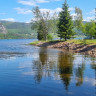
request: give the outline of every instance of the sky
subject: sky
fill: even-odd
[[[64,0],[0,0],[0,20],[3,20],[15,22],[25,22],[27,23],[31,21],[32,19],[33,18],[34,18],[31,10],[36,6],[39,6],[40,10],[43,11],[50,11],[50,13],[59,12],[61,11],[62,5],[64,2]],[[73,8],[77,7],[81,9],[83,13],[83,17],[84,21],[90,21],[92,18],[92,20],[95,19],[95,12],[96,4],[96,0],[67,0],[68,6],[69,4],[70,14],[73,16],[75,16],[75,11],[74,13],[75,9]]]

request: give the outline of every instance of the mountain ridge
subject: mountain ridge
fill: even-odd
[[[5,32],[2,33],[0,33],[0,39],[4,38],[2,39],[25,39],[30,38],[28,39],[32,38],[36,38],[36,31],[31,29],[32,24],[31,23],[17,22],[13,22],[0,20],[0,22],[2,25],[3,27],[4,25],[4,29],[5,27],[7,32],[4,33],[6,33],[6,36],[2,36],[5,35],[3,33]],[[5,37],[6,37],[7,38],[5,38]],[[1,37],[2,37],[2,38],[1,38]]]

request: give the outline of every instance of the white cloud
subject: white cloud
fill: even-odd
[[[72,8],[69,8],[69,11],[74,11],[76,9]]]
[[[31,10],[18,7],[17,8],[13,8],[17,11],[18,14],[29,14],[33,12]]]
[[[48,0],[34,0],[38,3],[47,3],[51,1]]]
[[[52,14],[56,12],[57,13],[61,12],[63,10],[61,8],[57,8],[52,10],[53,9],[48,9],[44,8],[46,9],[41,9],[39,10],[43,13],[46,12],[50,12],[50,14]]]
[[[15,19],[13,18],[5,18],[7,19],[2,19],[0,20],[8,21],[15,22]]]
[[[17,2],[23,5],[36,6],[37,6],[35,2],[33,0],[23,1],[25,0],[20,0]]]
[[[83,20],[85,21],[88,21],[95,20],[95,16],[89,16],[91,17],[87,17]]]
[[[87,14],[91,15],[95,14],[95,9],[93,9],[93,10],[87,13]]]
[[[62,8],[50,9],[43,8],[45,9],[40,9],[41,12],[48,12],[48,11],[52,14],[56,12],[57,13],[61,12],[62,10]],[[69,8],[69,11],[73,11],[75,9],[73,8]]]
[[[25,5],[32,6],[36,6],[40,3],[48,3],[54,1],[61,1],[59,0],[18,0],[18,3]]]
[[[72,13],[71,15],[73,20],[75,20],[75,18],[77,15],[78,14]]]

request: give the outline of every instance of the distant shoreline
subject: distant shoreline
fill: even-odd
[[[86,55],[90,55],[91,56],[96,57],[96,44],[95,43],[91,44],[80,44],[73,41],[69,42],[70,41],[63,42],[65,41],[36,41],[31,43],[30,44],[30,45],[34,45],[40,47],[52,48],[61,49],[67,51],[65,50],[71,51],[77,53],[81,53]]]

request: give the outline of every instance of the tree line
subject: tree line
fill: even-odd
[[[40,40],[52,40],[54,36],[58,35],[57,36],[61,39],[59,40],[64,39],[66,41],[67,39],[74,38],[74,35],[82,34],[90,38],[96,38],[95,22],[94,20],[93,20],[89,22],[84,23],[83,21],[83,17],[82,10],[80,8],[76,7],[75,8],[75,16],[73,21],[71,14],[70,16],[70,14],[69,7],[67,3],[67,0],[65,0],[65,1],[62,7],[62,10],[59,14],[55,12],[52,14],[51,15],[50,11],[46,11],[44,12],[43,10],[43,12],[38,8],[40,7],[36,7],[32,9],[32,12],[34,16],[34,19],[32,21],[32,29],[38,30],[37,31],[37,39]]]

